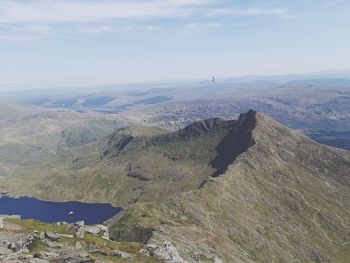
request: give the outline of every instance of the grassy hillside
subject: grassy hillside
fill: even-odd
[[[222,173],[233,159],[249,145],[249,141],[235,143],[234,138],[240,138],[242,132],[248,131],[251,127],[246,127],[246,121],[243,114],[239,121],[223,121],[219,119],[214,119],[194,123],[179,131],[170,133],[155,127],[140,127],[122,128],[105,139],[66,151],[45,160],[39,164],[28,160],[19,167],[3,181],[2,189],[16,194],[36,196],[41,198],[59,200],[65,199],[108,202],[125,207],[135,202],[144,201],[164,201],[177,194],[186,191],[199,188],[205,179],[209,176]],[[227,145],[233,149],[228,149]]]
[[[67,150],[75,148],[97,140],[111,133],[115,127],[128,125],[127,121],[118,116],[112,115],[105,115],[94,113],[81,113],[65,110],[52,110],[36,107],[26,106],[10,102],[0,101],[0,108],[0,177],[6,175],[12,175],[16,169],[26,162],[34,162],[39,163],[56,157],[56,155]]]
[[[226,262],[348,262],[350,255],[350,241],[349,237],[350,215],[349,199],[350,195],[350,152],[334,150],[318,144],[298,133],[288,129],[262,114],[255,114],[256,126],[251,133],[255,144],[237,158],[225,173],[215,178],[209,177],[200,189],[184,193],[164,203],[137,203],[109,222],[113,238],[120,240],[137,241],[147,243],[158,243],[164,240],[170,240],[184,256],[191,262],[204,255],[212,259],[218,258]]]

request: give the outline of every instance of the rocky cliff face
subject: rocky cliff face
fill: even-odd
[[[206,178],[199,189],[184,192],[163,203],[137,203],[109,222],[112,238],[119,240],[140,241],[149,244],[158,244],[166,240],[174,244],[181,255],[191,263],[199,259],[226,262],[348,262],[350,255],[349,229],[350,225],[350,153],[323,146],[298,133],[287,128],[261,113],[251,111],[240,117],[241,128],[232,133],[233,129],[228,132],[217,148],[217,155],[211,162],[214,167],[216,157],[221,155],[220,167],[226,167],[217,174],[212,174]]]

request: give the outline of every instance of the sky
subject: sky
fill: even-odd
[[[0,0],[0,91],[18,89],[92,85],[116,83],[131,83],[148,81],[186,79],[210,79],[213,74],[217,78],[249,75],[268,75],[312,72],[337,69],[350,69],[350,0],[344,0],[206,0]]]

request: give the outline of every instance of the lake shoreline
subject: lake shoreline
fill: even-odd
[[[23,197],[29,197],[37,199],[41,201],[52,202],[62,203],[69,202],[78,202],[90,204],[109,204],[114,207],[118,207],[124,210],[125,210],[125,208],[120,206],[115,203],[108,201],[109,200],[103,201],[95,201],[83,199],[60,199],[52,198],[38,197],[40,196],[30,194],[26,195],[20,195],[12,194],[9,192],[1,192],[0,194],[0,198],[4,196],[8,196],[15,199]]]
[[[53,223],[63,221],[70,223],[82,220],[89,224],[102,224],[124,210],[120,207],[116,207],[109,203],[92,203],[77,201],[60,201],[44,200],[29,196],[12,196],[8,193],[1,192],[0,195],[0,214],[9,215],[19,215],[24,219],[33,219],[48,223]]]

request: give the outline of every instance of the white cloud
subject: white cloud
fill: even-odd
[[[218,8],[216,4],[224,0],[0,0],[0,27],[5,35],[0,36],[0,41],[5,42],[17,43],[25,41],[37,39],[39,37],[50,37],[87,42],[91,41],[71,34],[71,32],[67,31],[65,25],[73,26],[78,33],[87,34],[82,37],[89,37],[86,35],[91,35],[111,32],[118,29],[124,31],[142,30],[147,31],[158,30],[167,27],[157,21],[146,21],[143,19],[174,18],[179,19],[188,18],[189,24],[184,27],[188,29],[207,29],[221,26],[221,23],[209,22],[201,22],[200,19],[208,19],[208,17],[235,16],[285,16],[290,15],[286,9],[238,8]],[[124,24],[121,28],[115,28],[110,25],[116,25],[115,20],[128,20],[129,26]],[[194,18],[200,22],[191,23]],[[8,30],[12,31],[8,34]]]
[[[90,34],[96,34],[110,32],[114,30],[109,26],[90,26],[92,27],[88,27],[82,28],[81,32],[83,33]]]
[[[32,41],[38,39],[37,37],[29,36],[19,35],[7,34],[3,34],[5,35],[0,35],[0,44],[3,43],[17,44],[25,42]]]
[[[123,31],[129,31],[138,30],[153,31],[162,29],[162,27],[155,25],[129,25],[131,26],[127,26],[120,29]]]
[[[22,29],[20,30],[32,33],[45,34],[49,34],[51,33],[53,28],[51,26],[47,25],[27,25],[20,28]]]
[[[212,22],[208,23],[194,23],[186,25],[185,27],[189,29],[203,29],[219,27],[222,25],[220,23]]]
[[[40,34],[48,34],[52,33],[52,27],[48,25],[38,25],[40,24],[34,25],[29,24],[27,25],[1,25],[1,28],[13,31],[17,31],[29,33]]]
[[[0,85],[12,85],[20,83],[19,82],[15,80],[0,80]]]
[[[24,1],[14,0],[2,0],[0,3],[0,23],[25,24],[23,23],[38,24],[49,24],[69,22],[89,22],[98,21],[106,19],[148,18],[177,17],[189,16],[193,12],[193,8],[203,6],[218,1],[214,0],[120,0],[116,1],[110,0],[88,0],[90,1],[82,0],[28,0]]]
[[[271,9],[251,8],[244,8],[246,9],[238,8],[219,8],[217,9],[213,9],[208,11],[208,15],[211,16],[274,16],[287,15],[289,10],[285,9]]]
[[[270,8],[217,8],[215,4],[223,0],[24,0],[0,0],[0,27],[6,27],[14,31],[21,31],[29,33],[56,36],[54,25],[69,23],[87,24],[85,25],[79,25],[81,33],[90,34],[96,34],[113,31],[113,28],[104,24],[111,20],[124,19],[133,20],[138,19],[177,18],[196,18],[212,16],[214,17],[227,16],[285,16],[290,15],[286,9]],[[126,31],[137,30],[155,30],[159,29],[159,25],[143,25],[139,26],[126,26],[120,30]],[[215,23],[200,22],[189,24],[185,27],[192,29],[217,27],[221,24]]]

